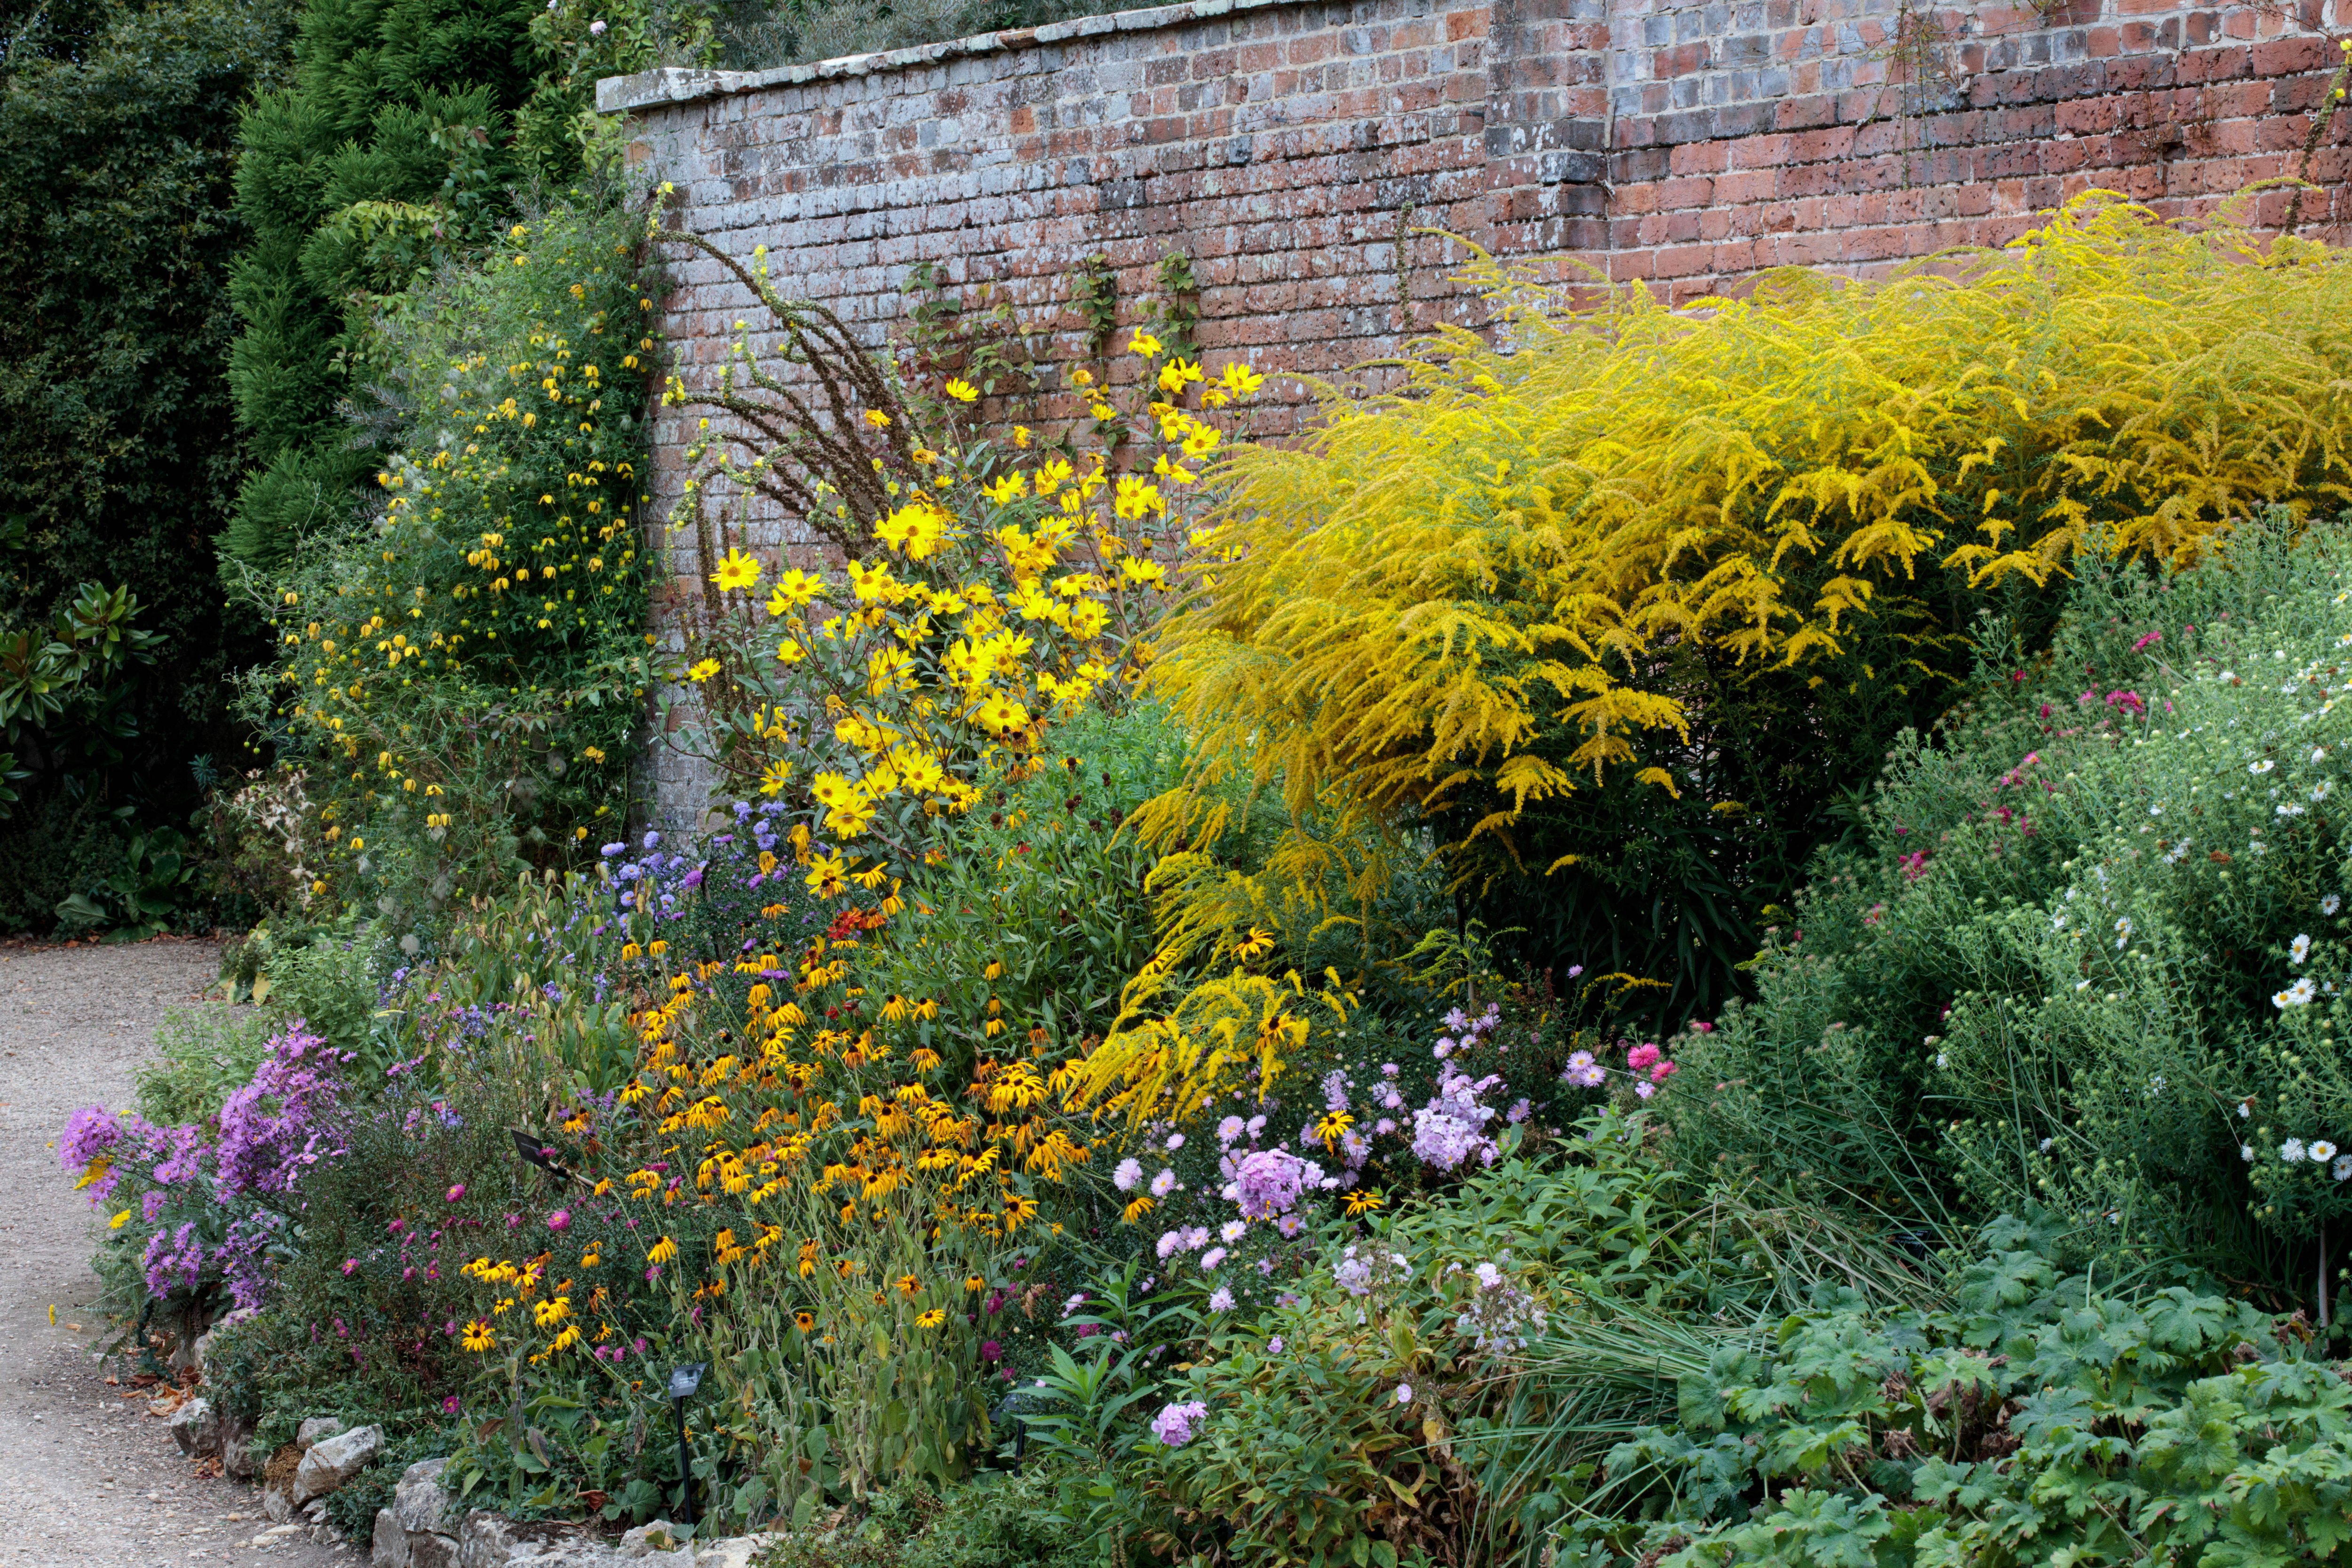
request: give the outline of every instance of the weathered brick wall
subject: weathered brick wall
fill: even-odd
[[[2156,0],[2056,0],[2052,7],[1930,8],[1892,0],[1194,0],[1190,4],[751,76],[667,71],[601,83],[600,107],[631,116],[633,159],[651,179],[674,181],[678,219],[740,256],[764,243],[779,287],[827,303],[877,344],[904,315],[909,271],[929,261],[966,293],[983,282],[1051,333],[1055,358],[1086,358],[1085,329],[1068,305],[1080,258],[1106,255],[1131,312],[1164,254],[1184,252],[1200,284],[1198,340],[1210,355],[1311,375],[1340,373],[1442,321],[1481,324],[1481,302],[1454,279],[1466,253],[1440,230],[1510,258],[1553,258],[1687,299],[1774,266],[1807,264],[1864,275],[1951,245],[2004,242],[2076,191],[2108,186],[2176,216],[2208,215],[2235,192],[2296,170],[2339,55],[2325,30],[2352,17],[2352,3],[2190,7]],[[678,267],[661,327],[689,378],[717,363],[749,301],[718,266],[699,257]],[[2319,136],[2299,213],[2303,233],[2331,237],[2351,213],[2345,116]],[[654,510],[676,495],[686,428],[674,412],[657,423]],[[663,814],[684,815],[698,783],[673,756],[658,764]],[[1292,429],[1306,387],[1277,376],[1267,433]],[[754,542],[773,549],[795,542],[777,519],[756,520]],[[2290,199],[2275,190],[2252,213],[2276,226]],[[672,549],[680,581],[701,568]]]

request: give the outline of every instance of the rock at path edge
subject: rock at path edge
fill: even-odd
[[[382,1427],[370,1425],[320,1440],[304,1454],[291,1483],[291,1501],[297,1507],[338,1489],[379,1453],[384,1445]]]
[[[299,1423],[293,1444],[299,1452],[306,1453],[318,1443],[344,1432],[344,1424],[339,1419],[331,1417],[310,1417]]]
[[[434,1458],[413,1464],[404,1470],[395,1488],[393,1508],[401,1529],[408,1534],[456,1534],[459,1523],[457,1512],[438,1480],[447,1462],[446,1458]]]
[[[187,1400],[167,1419],[167,1428],[184,1454],[195,1458],[206,1458],[218,1450],[221,1438],[221,1426],[209,1401],[200,1397]]]

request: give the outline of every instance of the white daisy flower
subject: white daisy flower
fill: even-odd
[[[2290,1138],[2280,1148],[2279,1156],[2283,1163],[2294,1163],[2303,1162],[2306,1154],[2305,1147],[2301,1140]]]
[[[2352,1155],[2344,1155],[2337,1158],[2333,1166],[2331,1173],[2336,1182],[2341,1183],[2352,1178]]]
[[[2323,899],[2320,905],[2320,911],[2325,916],[2334,916],[2341,906],[2341,897],[2332,892]]]
[[[2254,1150],[2251,1144],[2242,1144],[2241,1149],[2242,1160],[2247,1163],[2252,1163],[2254,1158]]]
[[[2312,1001],[2315,993],[2315,987],[2312,978],[2306,975],[2297,979],[2292,986],[2273,995],[2272,999],[2274,1005],[2283,1010],[2289,1007],[2305,1005]]]
[[[2290,945],[2290,963],[2297,966],[2302,965],[2307,959],[2312,941],[2307,934],[2298,933]]]
[[[2336,1144],[2325,1140],[2315,1140],[2308,1146],[2307,1156],[2314,1164],[2326,1164],[2334,1159],[2337,1152]]]
[[[2248,772],[2258,776],[2271,772],[2275,766],[2274,761],[2266,758],[2249,764]]]
[[[2315,783],[2309,792],[2310,799],[2315,803],[2323,801],[2332,793],[2333,785],[2331,780],[2322,779]]]

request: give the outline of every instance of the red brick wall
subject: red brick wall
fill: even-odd
[[[1338,374],[1439,322],[1482,323],[1481,302],[1454,279],[1466,253],[1439,229],[1512,258],[1559,257],[1686,299],[1773,266],[1807,264],[1864,275],[1948,246],[2004,242],[2074,192],[2114,187],[2170,216],[2200,216],[2252,183],[2294,172],[2340,54],[2324,29],[2352,23],[2352,3],[2196,8],[2154,0],[2054,0],[2054,8],[1913,9],[1907,0],[1195,0],[1191,4],[752,76],[664,71],[600,84],[600,107],[631,115],[634,162],[677,186],[677,219],[740,255],[763,243],[780,288],[828,304],[877,343],[906,311],[902,288],[918,262],[935,262],[960,289],[986,283],[1053,334],[1053,358],[1087,356],[1070,280],[1081,257],[1108,256],[1130,319],[1164,253],[1185,252],[1200,284],[1198,339],[1213,362],[1238,355],[1266,371]],[[749,301],[717,265],[698,258],[679,267],[662,325],[690,377],[717,362]],[[2299,216],[2305,235],[2337,238],[2347,217],[2347,113],[2319,140]],[[672,413],[656,426],[656,509],[675,494],[685,427]],[[1269,434],[1291,429],[1307,388],[1277,376]],[[2263,224],[2282,223],[2290,197],[2273,191],[2254,209]],[[676,808],[689,784],[673,767],[661,794]],[[772,518],[758,529],[766,544],[791,542]]]

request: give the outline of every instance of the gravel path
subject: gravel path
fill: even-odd
[[[217,974],[217,951],[210,942],[159,942],[114,947],[0,949],[0,1565],[49,1568],[152,1568],[246,1562],[305,1568],[356,1564],[361,1554],[294,1538],[255,1548],[251,1543],[268,1525],[252,1488],[223,1479],[200,1479],[145,1403],[106,1383],[110,1368],[89,1357],[104,1326],[90,1306],[100,1287],[89,1267],[91,1212],[58,1170],[54,1141],[72,1110],[98,1101],[120,1110],[131,1104],[133,1067],[152,1049],[152,1032],[167,1006],[190,1003]]]

